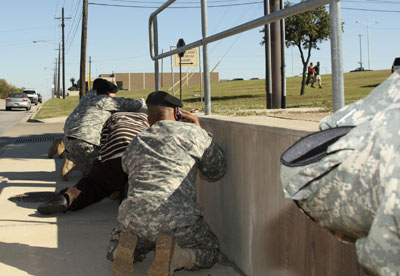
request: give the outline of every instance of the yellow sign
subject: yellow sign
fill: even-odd
[[[198,49],[199,48],[192,48],[194,49],[187,50],[184,55],[181,59],[182,67],[198,67],[199,62]],[[180,59],[178,55],[176,55],[178,54],[174,55],[174,67],[179,67],[179,63]]]

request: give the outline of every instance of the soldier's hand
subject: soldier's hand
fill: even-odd
[[[180,109],[180,112],[184,119],[183,120],[183,121],[196,124],[196,125],[200,126],[200,123],[197,117],[189,112],[189,111],[184,110]]]

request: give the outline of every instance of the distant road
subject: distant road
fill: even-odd
[[[30,110],[32,111],[26,111],[22,109],[17,109],[10,111],[5,111],[5,104],[4,100],[0,99],[0,138],[5,131],[19,122],[25,117],[26,117],[33,113],[33,109]]]

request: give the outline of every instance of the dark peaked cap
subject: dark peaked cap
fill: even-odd
[[[156,91],[149,94],[146,100],[146,104],[148,105],[159,106],[171,107],[172,108],[179,107],[183,107],[183,105],[181,101],[177,98],[164,91]]]
[[[116,93],[118,90],[117,86],[111,82],[101,78],[98,78],[94,80],[93,85],[93,89],[97,91],[98,95],[99,94]]]

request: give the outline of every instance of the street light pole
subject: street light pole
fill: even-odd
[[[372,69],[370,67],[370,47],[369,30],[369,23],[365,23],[357,20],[356,23],[358,23],[366,26],[367,30],[367,43],[368,59],[368,70]],[[376,21],[373,23],[377,24],[380,22]]]
[[[64,30],[65,26],[64,19],[64,8],[62,8],[62,43],[62,68],[63,88],[63,92],[62,94],[64,100],[65,98],[65,47]]]
[[[361,34],[357,35],[359,36],[360,52],[360,62],[359,60],[360,67],[364,67],[362,65],[362,48],[361,39],[362,35]]]
[[[369,37],[369,26],[370,25],[366,24],[367,30],[367,44],[368,60],[368,70],[370,70],[370,48],[369,44],[370,46]]]

